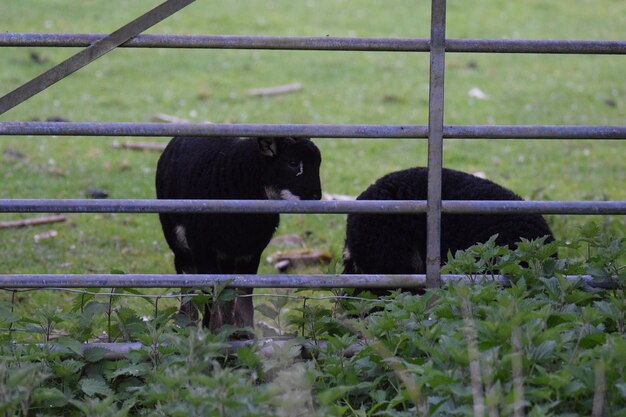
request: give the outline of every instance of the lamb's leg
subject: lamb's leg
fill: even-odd
[[[190,254],[180,252],[175,254],[174,262],[177,274],[196,274],[197,272],[192,260]],[[193,321],[197,321],[199,317],[199,311],[195,304],[189,300],[185,300],[181,296],[181,303],[179,311],[182,314],[186,316]],[[181,288],[181,294],[187,294],[190,292],[189,288]]]
[[[225,325],[234,325],[233,315],[234,305],[234,300],[230,300],[230,301],[210,303],[205,306],[205,310],[203,318],[203,325],[210,330],[216,330]],[[216,257],[214,264],[207,268],[203,268],[204,273],[232,274],[235,273],[235,265],[234,261],[228,258],[220,257]]]
[[[236,326],[254,328],[254,309],[252,297],[253,289],[240,289],[240,295],[235,299],[234,308],[234,322]],[[260,253],[259,255],[245,260],[239,260],[236,264],[237,273],[246,274],[255,274],[257,273],[260,260]]]
[[[184,219],[179,216],[168,213],[160,213],[159,216],[165,238],[174,255],[174,265],[177,274],[197,274],[197,269],[193,257],[186,239],[185,230],[182,226]],[[195,321],[199,319],[199,312],[196,306],[188,300],[183,300],[181,296],[180,313],[188,317],[190,320]],[[181,288],[181,294],[189,293],[189,288]]]
[[[252,289],[238,289],[239,296],[232,301],[228,301],[210,306],[205,309],[205,313],[203,324],[211,330],[215,330],[225,325],[232,325],[239,328],[246,328],[250,329],[254,328],[254,309],[251,297],[242,295],[252,295]],[[219,259],[218,264],[219,273],[250,274],[256,274],[260,260],[260,255],[251,258],[231,259]],[[237,339],[251,339],[255,336],[253,332],[246,330],[239,330],[230,337]]]

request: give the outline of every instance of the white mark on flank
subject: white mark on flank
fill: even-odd
[[[185,228],[181,225],[177,225],[175,228],[175,233],[177,241],[181,248],[184,249],[188,250],[190,249],[186,236],[186,232]]]

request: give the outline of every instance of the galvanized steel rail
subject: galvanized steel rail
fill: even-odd
[[[167,48],[293,50],[357,51],[400,52],[430,52],[430,39],[416,38],[339,37],[316,37],[228,35],[166,34],[143,34],[135,37],[119,46],[125,48]],[[516,39],[445,39],[445,52],[462,53],[502,53],[573,54],[626,54],[626,41],[614,40],[538,40]],[[105,34],[46,33],[0,33],[0,47],[86,47],[106,36]]]
[[[261,136],[270,137],[277,136],[331,138],[428,138],[428,125],[366,125],[344,124],[235,124],[213,123],[141,123],[123,122],[119,123],[83,122],[0,122],[0,135],[63,136],[127,136],[146,137],[163,136],[168,137],[180,135],[197,136],[227,136],[231,137],[248,136]],[[449,125],[442,128],[443,137],[447,139],[615,139],[621,140],[626,139],[626,126],[528,125]]]
[[[72,288],[200,288],[210,287],[219,283],[229,283],[229,286],[240,288],[311,288],[322,289],[345,288],[403,288],[422,289],[430,287],[425,274],[405,275],[375,274],[344,275],[332,274],[284,274],[268,275],[248,274],[234,275],[212,274],[183,275],[173,274],[9,274],[2,274],[0,278],[0,288],[12,289],[27,288],[53,289]],[[569,275],[564,278],[574,282],[580,281],[592,287],[609,288],[613,285],[610,281],[599,282],[589,275]],[[471,279],[475,282],[492,281],[505,285],[510,282],[506,276],[500,275],[487,276],[477,275]],[[440,277],[443,282],[470,281],[467,275],[445,274]]]
[[[395,287],[420,288],[436,286],[443,281],[465,279],[455,275],[439,275],[440,217],[442,213],[467,213],[626,214],[626,201],[441,201],[441,168],[443,139],[580,139],[617,140],[626,139],[626,126],[465,126],[445,125],[443,120],[445,60],[446,53],[598,54],[609,55],[626,55],[626,41],[612,40],[445,39],[446,0],[432,0],[431,35],[429,39],[405,38],[294,37],[229,35],[192,35],[140,34],[147,21],[127,25],[124,35],[49,33],[0,33],[0,47],[84,47],[79,53],[81,66],[92,62],[98,55],[118,47],[295,50],[416,52],[430,52],[431,59],[428,125],[357,125],[323,124],[300,125],[183,123],[175,124],[147,123],[0,122],[0,135],[63,136],[169,136],[184,135],[215,136],[283,136],[329,138],[388,138],[429,139],[429,201],[321,201],[169,200],[0,199],[0,212],[56,212],[79,213],[121,212],[130,213],[184,212],[205,213],[215,212],[294,213],[427,213],[429,230],[426,275],[393,276],[387,275],[253,275],[249,276],[140,274],[110,275],[0,274],[0,288],[101,287],[160,287],[205,286],[230,279],[232,287],[309,287],[318,288],[351,287],[368,288]],[[57,81],[75,70],[72,66],[62,63],[51,73],[31,82],[26,92],[16,90],[3,98],[0,113],[42,90],[41,86]],[[194,0],[168,0],[163,5],[173,6],[153,18],[162,19]],[[581,277],[589,283],[592,277]]]
[[[311,214],[315,213],[334,214],[354,213],[415,214],[427,212],[427,201],[421,200],[300,201],[286,200],[167,200],[109,199],[105,200],[81,199],[0,199],[0,212],[29,213],[202,213],[288,213]],[[442,200],[440,212],[454,214],[514,214],[533,213],[579,215],[592,214],[597,215],[626,214],[626,201],[512,201]]]
[[[446,0],[432,1],[431,14],[429,103],[428,130],[428,173],[427,196],[427,215],[426,222],[427,236],[426,249],[427,255],[425,260],[427,283],[430,288],[439,286],[440,276],[441,248],[442,183],[444,108],[445,44],[446,16]]]

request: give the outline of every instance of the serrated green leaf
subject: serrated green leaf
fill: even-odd
[[[606,339],[606,333],[596,332],[598,333],[593,333],[588,335],[584,337],[580,340],[580,346],[586,349],[591,349],[597,346],[605,343]]]
[[[580,233],[582,237],[587,238],[593,238],[597,237],[600,233],[600,230],[598,225],[594,222],[589,222],[585,224],[580,228]]]
[[[91,378],[84,378],[79,381],[79,387],[85,394],[89,396],[93,396],[97,394],[105,396],[109,396],[113,395],[113,391],[111,389],[104,381]]]
[[[280,296],[282,297],[274,297],[270,298],[270,302],[273,306],[275,310],[280,311],[283,307],[289,303],[290,299],[288,297],[284,297]]]
[[[108,303],[104,303],[92,301],[91,300],[84,308],[79,321],[79,326],[86,327],[90,326],[93,320],[93,316],[97,314],[103,313],[108,311],[109,307]]]
[[[364,389],[370,387],[370,383],[366,382],[351,386],[336,386],[332,388],[323,391],[318,394],[318,399],[321,404],[327,405],[331,404],[340,398],[344,396],[350,392],[357,389]]]
[[[31,398],[34,404],[44,407],[62,407],[69,403],[69,399],[63,392],[56,388],[51,388],[41,387],[34,390]]]
[[[63,361],[51,363],[50,367],[54,373],[58,376],[62,378],[66,378],[70,376],[74,376],[79,375],[81,369],[85,366],[84,362],[72,359],[68,359]]]
[[[607,272],[602,266],[592,264],[588,264],[586,269],[588,274],[592,276],[594,279],[599,280],[606,280],[610,278],[610,276]]]
[[[5,307],[3,304],[0,304],[0,322],[3,322],[8,324],[13,323],[15,323],[21,320],[21,317],[11,311],[10,308]]]
[[[147,363],[140,363],[138,364],[134,364],[123,367],[114,371],[111,375],[112,379],[121,376],[143,376],[147,374],[151,370],[151,366]]]
[[[89,362],[97,362],[101,360],[105,357],[106,354],[110,352],[108,349],[99,347],[93,347],[84,350],[84,358]]]
[[[586,390],[585,386],[582,382],[577,380],[574,380],[564,386],[563,388],[563,392],[567,395],[571,395],[573,396],[578,394]]]
[[[246,366],[251,369],[259,369],[262,363],[262,362],[256,353],[251,347],[245,346],[244,347],[237,349],[237,356],[242,363]]]
[[[535,348],[533,352],[533,360],[540,361],[553,355],[557,346],[557,342],[553,340],[547,340]]]
[[[258,311],[266,317],[272,319],[276,318],[279,314],[277,310],[266,304],[259,304],[254,307],[256,311]]]
[[[58,339],[57,339],[55,343],[60,346],[64,347],[76,354],[82,354],[83,350],[83,344],[79,341],[73,338],[66,336],[64,336]]]

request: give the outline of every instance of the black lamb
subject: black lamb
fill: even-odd
[[[319,200],[321,196],[319,172],[321,157],[318,149],[309,138],[229,138],[173,137],[158,161],[156,176],[156,191],[158,199],[236,199],[255,200],[272,199]],[[261,253],[269,242],[279,223],[279,214],[179,213],[160,213],[160,220],[165,238],[174,255],[174,263],[177,274],[257,274]],[[226,324],[242,327],[253,327],[253,305],[251,297],[241,297],[222,305],[204,308],[203,325],[213,330]],[[190,316],[198,315],[195,308],[188,304],[180,307]]]
[[[347,229],[343,258],[345,274],[420,274],[425,272],[426,246],[426,214],[409,215],[348,214]],[[551,230],[543,217],[537,214],[443,214],[441,220],[441,244],[442,264],[447,253],[465,249],[477,243],[487,241],[493,234],[498,234],[496,243],[514,248],[521,238],[532,239],[548,236],[546,242],[554,240]],[[388,174],[379,179],[358,196],[357,200],[427,200],[427,168],[418,167]],[[442,200],[523,200],[520,196],[494,182],[455,170],[443,169],[442,180]],[[380,296],[387,291],[372,291]]]

